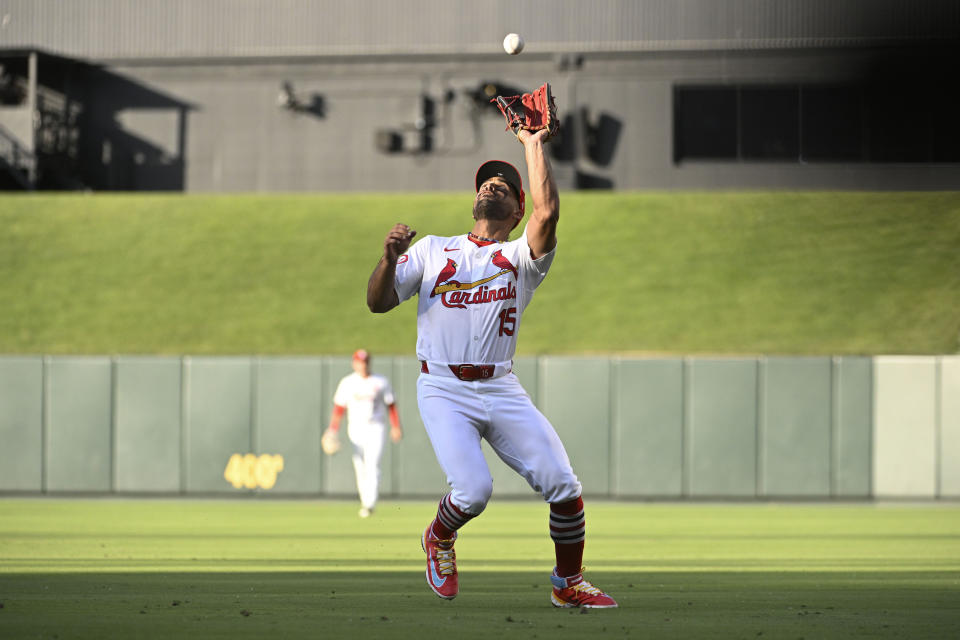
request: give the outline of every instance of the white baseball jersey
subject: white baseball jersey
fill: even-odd
[[[348,423],[349,427],[361,426],[373,423],[382,425],[386,423],[386,407],[395,403],[395,399],[389,381],[383,376],[376,374],[370,374],[365,378],[355,372],[348,375],[341,380],[337,388],[333,399],[335,404],[346,407],[348,414]]]
[[[555,255],[555,249],[536,260],[531,257],[525,229],[521,237],[511,242],[499,243],[478,242],[466,235],[450,237],[424,236],[397,260],[395,289],[401,302],[419,293],[417,356],[420,360],[447,363],[496,364],[511,361],[515,352],[521,317],[535,290],[545,278]]]
[[[555,256],[554,250],[533,261],[525,231],[519,239],[504,243],[477,242],[466,235],[451,237],[425,236],[398,259],[395,289],[401,302],[419,293],[417,355],[420,360],[437,363],[494,365],[509,364],[515,353],[521,317],[536,288],[543,282]],[[582,490],[561,442],[547,419],[537,410],[513,373],[507,367],[503,375],[474,382],[422,372],[417,381],[418,403],[423,423],[450,485],[452,503],[467,514],[476,515],[483,511],[492,492],[492,478],[479,443],[482,436],[497,454],[549,502],[564,502],[578,497]]]

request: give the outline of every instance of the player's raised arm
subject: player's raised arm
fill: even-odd
[[[397,261],[400,255],[406,252],[416,232],[404,224],[398,222],[387,235],[384,242],[384,253],[374,270],[368,282],[367,297],[367,303],[370,310],[375,313],[384,313],[399,305],[399,299],[394,287]]]
[[[536,132],[520,131],[517,136],[523,145],[528,174],[528,180],[533,209],[527,228],[527,238],[534,260],[551,251],[556,245],[556,230],[559,217],[559,197],[550,162],[545,150],[545,140],[549,135],[549,131],[544,128]]]

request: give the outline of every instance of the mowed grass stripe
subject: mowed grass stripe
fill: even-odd
[[[959,193],[575,193],[562,193],[559,253],[550,274],[524,318],[519,354],[582,353],[752,353],[797,354],[954,353],[960,350],[960,205]],[[408,303],[385,317],[368,313],[365,304],[365,284],[380,255],[384,234],[396,221],[405,221],[423,234],[453,235],[469,229],[471,193],[455,194],[311,195],[3,195],[0,205],[0,353],[259,354],[347,354],[360,344],[378,353],[412,355],[415,343],[415,305]]]
[[[371,520],[358,519],[353,502],[272,501],[60,500],[0,500],[0,571],[367,571],[420,569],[423,563],[418,536],[433,516],[434,502],[386,501]],[[673,505],[624,504],[600,501],[588,504],[588,542],[585,563],[604,572],[751,570],[804,571],[960,569],[960,509],[933,506]],[[554,548],[547,532],[547,508],[536,500],[495,502],[463,531],[457,547],[462,571],[550,571]]]

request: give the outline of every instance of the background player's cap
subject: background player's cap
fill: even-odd
[[[520,209],[523,213],[525,206],[525,196],[522,186],[522,180],[519,172],[514,166],[504,161],[496,160],[491,160],[482,164],[477,171],[475,181],[475,187],[478,192],[483,183],[490,178],[498,176],[502,178],[513,187],[518,198]]]
[[[370,357],[369,353],[364,349],[357,349],[353,354],[352,360],[356,360],[369,361]]]

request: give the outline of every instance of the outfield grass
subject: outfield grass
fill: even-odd
[[[559,254],[553,269],[524,318],[519,354],[631,353],[940,354],[960,351],[960,193],[576,193],[562,193]],[[2,195],[0,208],[0,353],[259,354],[346,354],[361,345],[381,354],[412,354],[415,344],[414,303],[380,317],[365,309],[365,283],[380,254],[383,237],[394,221],[406,221],[423,234],[450,235],[469,230],[471,193],[404,195]]]
[[[452,602],[441,601],[426,587],[418,535],[436,508],[433,501],[385,502],[371,520],[359,520],[353,502],[3,499],[0,510],[0,638],[204,637],[537,638],[575,637],[692,638],[952,638],[960,626],[960,510],[954,505],[733,505],[588,503],[587,576],[619,599],[621,609],[587,613],[550,607],[547,575],[553,563],[544,505],[536,502],[496,501],[463,531],[457,546],[462,593]]]

